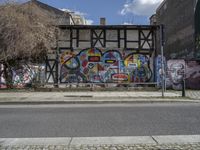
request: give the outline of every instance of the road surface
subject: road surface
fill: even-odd
[[[140,136],[163,135],[187,135],[200,134],[200,104],[196,103],[188,103],[180,104],[182,103],[157,104],[89,104],[81,105],[75,104],[67,105],[63,104],[55,105],[0,105],[0,138],[8,138],[53,137],[81,137],[126,136]]]

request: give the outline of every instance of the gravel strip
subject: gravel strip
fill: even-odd
[[[127,145],[87,145],[75,146],[61,145],[39,145],[30,145],[12,146],[8,146],[4,147],[0,146],[0,150],[200,150],[200,143],[191,143],[193,144],[187,143],[189,144],[167,144],[157,145],[145,144]]]

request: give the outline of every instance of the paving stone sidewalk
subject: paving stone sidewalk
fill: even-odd
[[[61,145],[28,145],[16,146],[12,146],[0,147],[1,150],[200,150],[200,143],[190,143],[186,144],[160,144],[162,145],[156,144],[155,145],[149,144],[144,144],[126,145],[87,145],[75,146]]]
[[[19,97],[23,98],[24,97],[43,98],[49,98],[68,97],[86,97],[101,98],[110,97],[119,98],[123,97],[130,98],[140,98],[138,97],[146,98],[144,97],[148,98],[152,97],[153,98],[162,96],[162,93],[159,91],[139,91],[141,92],[135,91],[110,91],[98,92],[92,91],[76,92],[70,91],[72,92],[1,92],[0,94],[0,98],[4,97],[11,98]],[[180,97],[181,95],[181,94],[174,91],[167,91],[166,93],[165,91],[165,96],[170,98],[175,97]]]
[[[200,90],[195,90],[197,91],[193,90],[187,90],[186,92],[186,96],[197,100],[200,100]]]
[[[1,92],[0,95],[0,103],[3,102],[99,102],[118,102],[125,101],[129,102],[134,101],[153,101],[151,100],[160,101],[175,101],[176,99],[180,100],[179,98],[181,97],[180,93],[172,92],[167,92],[165,93],[166,99],[163,100],[161,97],[162,95],[160,91],[154,92],[138,92],[132,91],[127,92],[125,91],[121,92],[117,91],[113,92],[106,91],[108,92]]]
[[[196,102],[200,102],[200,91],[196,91],[188,90],[186,92],[186,98],[182,98],[181,95],[181,91],[169,91],[165,92],[165,97],[163,100],[161,91],[111,91],[97,92],[93,91],[77,92],[0,92],[0,103],[19,102],[23,102],[21,103],[27,102],[31,103],[32,101],[33,103],[40,102],[38,103],[45,102],[50,102],[48,103],[54,102],[54,103],[58,102],[73,103],[94,102],[155,102],[178,102],[176,101],[185,102],[192,102],[193,99],[195,103]]]

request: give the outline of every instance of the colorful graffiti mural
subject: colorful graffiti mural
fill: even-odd
[[[166,74],[167,72],[166,79],[166,86],[168,89],[181,90],[182,88],[182,82],[185,77],[186,84],[186,88],[191,89],[200,89],[200,62],[194,61],[176,60],[168,60],[167,62],[165,61],[167,63]],[[161,68],[161,58],[159,55],[156,59],[156,80],[158,84],[159,87],[161,87],[161,77],[159,74],[159,68]]]
[[[80,71],[85,77],[86,79],[86,81],[97,83],[102,81],[101,73],[100,73],[103,69],[103,67],[101,65],[101,60],[102,54],[100,50],[96,49],[89,49],[81,51],[77,57],[79,60],[81,64]]]
[[[161,87],[162,83],[162,73],[161,75],[162,69],[162,57],[163,56],[159,55],[155,58],[155,62],[156,74],[155,76],[158,88],[159,87]],[[164,56],[163,60],[164,59],[163,63],[164,61],[164,68],[166,71],[166,65],[167,67],[166,63],[166,59]]]
[[[148,82],[151,78],[152,73],[149,65],[149,58],[143,55],[139,54],[135,55],[137,54],[129,54],[125,59],[124,61],[125,65],[128,70],[128,72],[131,78],[130,81],[133,82]]]
[[[127,83],[131,82],[135,83],[136,82],[147,82],[151,79],[152,73],[150,66],[149,58],[147,56],[139,54],[134,54],[130,53],[123,58],[121,53],[116,50],[110,50],[102,52],[100,49],[94,48],[88,48],[90,49],[85,49],[76,54],[70,51],[63,52],[60,56],[61,67],[60,68],[60,83],[78,83],[82,82],[93,83],[116,83],[127,82]]]
[[[62,62],[60,62],[62,66],[61,65],[61,70],[60,77],[61,81],[59,82],[63,83],[70,82],[68,83],[78,82],[76,83],[83,82],[85,81],[84,77],[80,72],[79,67],[80,69],[80,62],[76,56],[72,52],[68,51],[65,52],[61,55],[60,60]]]
[[[0,64],[0,89],[8,87],[6,85],[4,74],[3,71],[4,73],[4,68],[3,64]]]
[[[24,65],[17,65],[17,66],[12,68],[12,83],[8,83],[11,84],[13,85],[11,86],[18,88],[31,87],[33,82],[37,82],[44,83],[45,79],[45,66],[43,65],[26,65],[22,64]],[[1,71],[0,78],[1,76],[0,83],[0,88],[6,88],[6,83],[3,71],[3,65],[1,65]]]
[[[169,80],[167,80],[167,84],[168,88],[169,86],[173,86],[171,87],[176,90],[181,90],[182,88],[182,82],[184,78],[185,74],[184,76],[185,72],[185,61],[183,60],[169,60],[167,63],[167,78],[169,78]]]
[[[36,74],[34,70],[32,69],[27,65],[23,65],[16,68],[14,68],[12,69],[13,75],[13,80],[12,78],[13,84],[14,86],[20,88],[20,87],[29,86],[29,83],[30,85],[35,75]]]

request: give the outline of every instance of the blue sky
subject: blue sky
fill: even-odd
[[[162,0],[41,0],[41,2],[43,2],[58,8],[66,9],[70,9],[72,11],[77,11],[83,14],[85,18],[90,20],[95,24],[99,24],[99,18],[101,17],[105,17],[107,21],[107,24],[122,24],[126,23],[135,24],[148,24],[149,22],[149,18],[155,11],[155,10]]]
[[[42,1],[58,8],[65,8],[69,9],[73,11],[78,11],[84,13],[85,15],[84,17],[87,19],[94,21],[94,24],[99,24],[99,18],[101,17],[105,17],[107,21],[107,24],[122,24],[126,22],[127,23],[133,23],[135,22],[140,24],[144,24],[148,23],[148,18],[143,16],[137,16],[130,13],[128,13],[125,15],[121,15],[120,12],[123,8],[124,3],[125,4],[124,0],[64,0],[57,2],[54,0],[42,0]]]
[[[163,0],[39,0],[42,2],[57,8],[62,9],[68,9],[74,12],[79,12],[77,13],[83,14],[84,17],[94,24],[99,24],[99,18],[101,17],[105,17],[107,21],[107,24],[111,25],[130,24],[149,24],[149,18],[155,11],[155,10],[159,5],[162,1]]]

